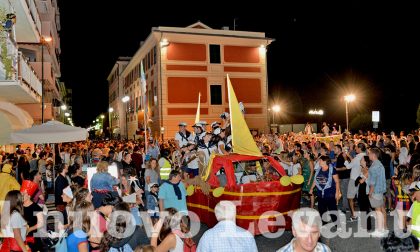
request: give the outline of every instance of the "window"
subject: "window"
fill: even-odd
[[[220,85],[212,85],[210,86],[211,98],[211,105],[222,105],[222,86]]]
[[[210,45],[210,63],[220,64],[221,62],[220,49],[220,45]]]

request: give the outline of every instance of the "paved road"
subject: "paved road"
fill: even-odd
[[[371,237],[369,238],[363,238],[355,237],[354,233],[348,238],[343,238],[337,237],[329,239],[321,236],[321,242],[325,243],[330,247],[332,251],[343,252],[371,252],[369,251],[376,252],[381,251],[380,246],[380,239]],[[255,238],[259,252],[272,252],[277,250],[286,244],[290,242],[293,237],[291,231],[285,231],[281,237],[274,239],[267,238],[261,235],[255,237]],[[200,233],[194,238],[197,242],[202,235],[208,228],[206,225],[202,224],[200,229]],[[347,228],[347,232],[350,228],[357,231],[358,222],[346,222]],[[391,218],[388,218],[388,227],[392,227],[392,222]],[[344,232],[340,235],[345,236]]]

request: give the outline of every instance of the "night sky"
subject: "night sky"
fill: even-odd
[[[106,79],[118,56],[133,56],[142,40],[146,39],[153,26],[174,26],[185,27],[199,20],[213,28],[228,26],[233,30],[233,21],[236,17],[237,30],[266,32],[266,36],[277,40],[268,48],[268,75],[271,98],[282,107],[281,117],[276,118],[280,123],[303,122],[308,119],[308,110],[316,108],[325,110],[324,120],[345,124],[345,108],[342,96],[351,91],[357,95],[356,103],[350,105],[350,118],[359,113],[369,113],[373,110],[381,110],[381,120],[385,128],[412,129],[416,126],[416,110],[420,102],[419,61],[420,42],[418,38],[420,18],[414,5],[404,4],[365,3],[368,1],[317,1],[313,3],[276,1],[277,8],[269,2],[257,2],[253,5],[242,2],[227,1],[219,2],[215,1],[187,4],[159,2],[153,1],[147,4],[143,1],[88,1],[58,0],[61,16],[61,53],[62,80],[73,89],[73,118],[76,125],[87,126],[100,113],[105,113],[108,108],[108,87]],[[198,7],[207,4],[206,9]]]

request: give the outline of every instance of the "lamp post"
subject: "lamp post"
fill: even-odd
[[[272,107],[273,119],[273,124],[275,124],[275,113],[281,112],[280,111],[281,109],[279,105],[275,105]]]
[[[52,41],[52,38],[50,37],[41,37],[41,42],[40,40],[41,48],[41,83],[42,91],[41,89],[42,97],[42,105],[41,122],[44,123],[44,45]]]
[[[164,140],[164,136],[165,128],[163,127],[161,127],[161,131],[162,143]]]
[[[63,105],[61,105],[60,109],[61,107],[61,113],[62,121],[64,124],[64,111],[66,111],[67,107],[64,103]]]
[[[126,126],[125,124],[126,132],[126,138],[128,141],[128,111],[127,106],[128,108],[128,103],[127,103],[130,99],[130,97],[129,96],[125,96],[122,98],[122,102],[125,103],[125,107],[126,113],[125,112]]]
[[[345,103],[346,115],[346,128],[347,132],[351,131],[349,129],[349,121],[348,104],[349,102],[353,102],[356,98],[354,94],[351,94],[344,96]]]
[[[112,128],[112,113],[114,110],[111,106],[108,110],[109,114],[108,117],[109,115],[109,121],[110,135],[111,140],[112,138],[113,133]]]

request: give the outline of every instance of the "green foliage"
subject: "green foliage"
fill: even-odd
[[[7,42],[8,32],[4,30],[3,24],[6,22],[7,18],[7,14],[5,9],[1,7],[0,8],[0,59],[3,64],[3,67],[5,71],[5,79],[8,80],[12,78],[13,72],[13,61],[12,56],[9,55],[8,51]]]
[[[417,117],[416,121],[419,126],[420,126],[420,103],[417,110]]]

